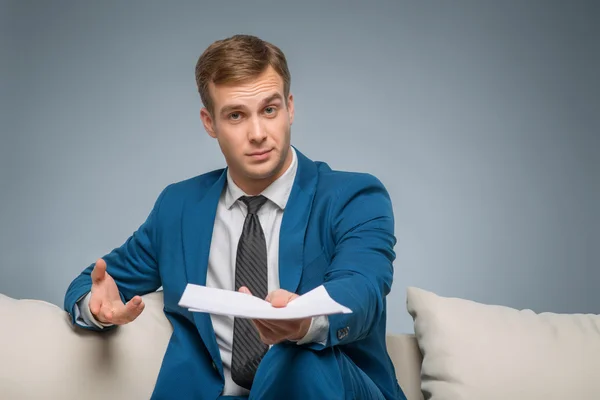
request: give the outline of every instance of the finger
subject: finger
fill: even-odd
[[[269,296],[269,300],[273,307],[277,307],[279,308],[284,307],[292,300],[300,296],[296,295],[298,294],[293,293],[280,289],[273,291]]]
[[[279,342],[280,335],[262,322],[261,320],[252,320],[257,329],[259,333],[261,340],[264,344],[270,345]]]
[[[243,286],[239,288],[239,292],[251,295],[253,294],[251,292],[247,287]]]
[[[121,300],[116,300],[111,303],[110,307],[103,308],[101,312],[106,320],[110,323],[117,325],[123,325],[131,322],[139,316],[145,307],[139,295],[134,297],[127,304],[123,304]]]
[[[145,308],[145,304],[140,296],[135,296],[126,304],[123,310],[123,314],[122,316],[125,322],[131,322],[137,318]]]
[[[269,331],[271,336],[277,337],[279,341],[283,340],[297,331],[298,325],[290,320],[258,320],[261,325],[265,331]]]
[[[298,323],[291,320],[267,320],[263,319],[261,320],[257,320],[264,328],[269,330],[274,335],[281,337],[286,337],[292,334],[296,331],[298,327]]]
[[[105,275],[107,266],[105,261],[102,259],[98,259],[92,271],[91,275],[92,283],[98,283],[103,280],[103,279]]]
[[[107,302],[103,302],[103,304],[102,304],[97,318],[100,322],[105,323],[114,323],[113,320],[113,311],[111,307]]]
[[[91,312],[95,317],[99,314],[102,302],[100,297],[97,293],[93,292],[91,293],[89,304],[89,308]]]

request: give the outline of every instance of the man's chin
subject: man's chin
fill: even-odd
[[[255,171],[246,171],[246,177],[253,180],[258,181],[260,181],[265,180],[270,178],[274,175],[274,171],[270,170],[266,171],[259,171],[253,170]]]
[[[274,161],[276,160],[268,160],[270,161],[258,164],[254,164],[246,165],[245,171],[245,176],[250,179],[258,181],[273,179],[273,177],[281,173],[281,164]]]

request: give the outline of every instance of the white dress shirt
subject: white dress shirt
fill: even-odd
[[[211,243],[208,265],[206,286],[228,290],[235,290],[235,270],[237,247],[247,212],[247,206],[238,198],[248,195],[233,182],[228,169],[227,174],[227,184],[218,202]],[[279,235],[282,218],[296,175],[298,163],[295,150],[291,147],[293,159],[287,171],[261,193],[269,200],[260,208],[257,214],[264,233],[267,247],[268,285],[269,293],[279,288]],[[239,396],[248,394],[248,390],[236,384],[231,378],[231,368],[234,318],[230,316],[214,315],[210,314],[223,365],[225,381],[223,395]],[[313,342],[326,344],[329,325],[327,316],[313,317],[308,333],[297,344]],[[78,324],[102,328],[107,325],[95,320],[89,309],[89,293],[77,305],[75,311]]]

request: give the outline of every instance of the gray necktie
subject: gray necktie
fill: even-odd
[[[241,286],[246,286],[254,296],[265,299],[267,295],[268,286],[267,253],[265,237],[257,215],[258,210],[265,204],[267,198],[263,196],[245,197],[239,199],[247,205],[248,211],[244,224],[242,233],[238,244],[235,275],[235,291],[239,290]],[[233,381],[246,389],[250,390],[259,363],[269,347],[261,341],[257,330],[250,319],[234,318],[234,325],[231,377]]]

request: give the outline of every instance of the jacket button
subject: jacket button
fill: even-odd
[[[338,340],[342,340],[343,339],[347,336],[349,331],[349,327],[344,327],[346,328],[339,329],[337,332],[337,336]]]

